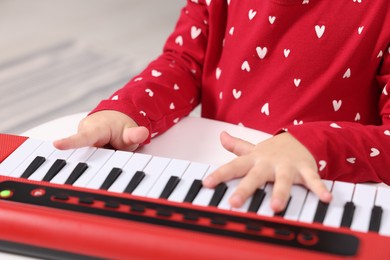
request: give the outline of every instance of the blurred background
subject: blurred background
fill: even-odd
[[[0,133],[11,133],[18,134],[40,124],[69,114],[88,111],[122,85],[160,54],[166,38],[173,30],[181,9],[185,4],[185,0],[38,0],[31,1],[20,0],[0,0]]]

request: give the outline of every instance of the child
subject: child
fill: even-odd
[[[255,145],[222,133],[221,138],[222,145],[239,157],[215,171],[204,181],[204,185],[211,188],[224,181],[238,177],[244,177],[229,201],[233,207],[239,207],[259,187],[268,181],[275,181],[271,204],[272,209],[276,212],[284,208],[288,199],[291,185],[297,183],[305,185],[325,202],[331,201],[331,195],[322,182],[320,178],[353,182],[384,182],[390,184],[390,154],[388,150],[390,146],[390,17],[388,0],[343,0],[339,1],[321,0],[189,0],[183,9],[175,29],[166,42],[162,55],[149,64],[147,68],[107,100],[103,100],[92,113],[81,122],[78,134],[55,142],[57,148],[64,149],[92,145],[101,146],[109,144],[118,149],[135,150],[138,145],[149,142],[152,136],[161,134],[201,103],[203,117],[239,124],[275,134],[272,138]]]

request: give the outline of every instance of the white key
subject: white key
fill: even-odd
[[[204,206],[208,206],[213,195],[215,190],[203,187],[202,187],[199,192],[198,194],[193,201],[194,206],[195,205]],[[205,176],[206,177],[214,171],[217,167],[213,166],[211,166],[206,173]]]
[[[0,167],[0,175],[6,176],[10,175],[12,171],[13,171],[37,149],[43,142],[42,140],[41,140],[29,138],[23,143],[13,152],[5,159],[1,162]]]
[[[386,236],[390,236],[390,205],[389,201],[390,195],[390,188],[388,187],[378,187],[376,196],[375,205],[377,206],[381,206],[383,211],[382,215],[381,224],[379,231],[379,234]]]
[[[308,193],[308,191],[305,187],[298,185],[293,185],[290,192],[291,196],[291,198],[285,214],[284,217],[285,219],[294,220],[298,220],[299,216],[300,213],[302,209],[306,198]]]
[[[86,163],[88,164],[88,168],[76,181],[73,185],[74,186],[81,187],[85,187],[89,181],[93,178],[102,167],[109,159],[114,153],[114,150],[98,148],[89,158]]]
[[[259,211],[258,209],[257,214],[265,216],[272,216],[274,215],[274,211],[271,209],[271,205],[270,205],[272,193],[273,185],[272,183],[267,183],[264,189],[265,193],[265,195],[263,201],[260,206]]]
[[[113,168],[120,168],[122,169],[123,167],[131,157],[134,154],[130,152],[120,151],[116,151],[104,165],[97,173],[94,178],[92,178],[86,186],[87,188],[98,189],[99,189],[106,179]]]
[[[181,178],[185,171],[189,165],[189,161],[174,159],[172,159],[164,171],[157,180],[153,186],[149,191],[146,196],[148,197],[155,198],[159,198],[162,192],[169,180],[171,176],[175,176]]]
[[[202,180],[209,166],[206,164],[192,162],[189,166],[183,175],[181,180],[178,184],[176,188],[169,197],[168,200],[173,201],[179,202],[183,202],[185,197],[187,194],[194,180],[197,179]]]
[[[335,181],[332,190],[332,194],[333,198],[328,207],[327,213],[324,220],[323,224],[327,226],[340,227],[342,217],[345,203],[351,201],[354,189],[354,184],[345,182]]]
[[[30,164],[37,156],[41,156],[47,158],[55,151],[55,149],[51,141],[45,141],[22,163],[13,171],[11,172],[9,176],[16,177],[20,177]]]
[[[159,177],[162,173],[169,163],[170,159],[161,157],[153,157],[149,164],[145,167],[144,171],[145,173],[145,177],[134,191],[132,194],[139,196],[146,196],[146,195]]]
[[[319,201],[319,200],[318,196],[313,193],[314,192],[309,191],[302,210],[299,217],[299,221],[308,223],[312,223],[316,212]],[[330,192],[332,189],[333,181],[325,180],[322,181]]]
[[[64,184],[78,163],[82,162],[86,162],[97,149],[98,148],[92,147],[85,147],[74,150],[74,151],[71,156],[67,159],[67,163],[63,169],[49,182],[59,184]]]
[[[351,227],[352,230],[364,232],[368,232],[372,208],[373,208],[375,199],[376,191],[376,187],[371,185],[360,184],[356,184],[352,200],[354,202],[355,206],[354,216],[352,220]]]
[[[152,158],[152,157],[153,156],[145,154],[135,153],[133,155],[123,168],[123,172],[122,173],[118,178],[111,186],[108,190],[113,192],[117,192],[122,193],[125,189],[131,180],[134,175],[137,171],[142,171],[146,166]]]
[[[231,204],[230,206],[229,200],[232,195],[236,189],[241,179],[233,179],[231,180],[226,182],[227,188],[227,189],[223,197],[217,207],[221,209],[230,210],[232,209]]]
[[[43,165],[37,169],[37,171],[32,174],[28,179],[33,180],[40,181],[43,179],[50,168],[57,159],[60,159],[67,160],[75,150],[58,150],[56,149],[47,159]]]
[[[231,210],[241,212],[248,212],[249,207],[252,199],[252,197],[251,197],[247,199],[241,207],[237,208],[231,208]]]

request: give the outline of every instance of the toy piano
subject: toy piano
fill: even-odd
[[[11,135],[0,134],[0,250],[30,256],[58,259],[164,259],[168,258],[185,259],[287,259],[295,258],[338,259],[390,259],[390,187],[325,181],[335,197],[330,204],[321,203],[312,193],[298,185],[293,187],[288,205],[285,211],[276,215],[268,208],[272,184],[259,188],[250,200],[240,209],[231,209],[226,201],[239,180],[235,180],[219,185],[213,190],[202,187],[201,180],[214,169],[212,165],[144,154],[89,147],[74,150],[60,151],[55,149],[49,141]]]

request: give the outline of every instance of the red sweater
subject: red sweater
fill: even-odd
[[[166,42],[163,53],[142,72],[107,100],[102,101],[94,111],[113,109],[126,113],[140,125],[147,126],[153,135],[162,133],[201,103],[203,117],[224,121],[276,134],[282,130],[288,131],[310,150],[318,162],[321,178],[361,182],[373,181],[390,183],[390,9],[389,0],[260,0],[190,0],[183,9],[175,29]]]

